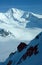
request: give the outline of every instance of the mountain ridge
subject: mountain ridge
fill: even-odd
[[[4,61],[8,56],[10,54],[10,52],[12,52],[14,48],[14,52],[16,49],[17,46],[18,46],[18,44],[23,41],[23,42],[26,42],[28,45],[31,40],[33,40],[39,33],[42,32],[42,15],[36,14],[32,12],[24,11],[20,9],[20,10],[15,8],[12,8],[7,11],[5,13],[0,12],[0,29],[3,29],[3,33],[2,30],[0,32],[1,35],[0,35],[0,42],[1,44],[0,44],[0,61]],[[9,35],[6,35],[6,33],[9,33]],[[16,43],[14,44],[14,43]],[[4,47],[4,46],[6,46]],[[2,33],[1,32],[2,32]],[[2,36],[3,35],[3,36]],[[5,36],[4,35],[5,35]],[[8,48],[7,48],[8,47]],[[1,51],[2,50],[2,51]]]
[[[32,65],[35,65],[36,64],[37,65],[38,64],[39,65],[39,64],[42,65],[42,62],[40,60],[42,60],[42,52],[41,51],[42,50],[42,45],[41,44],[42,43],[42,32],[40,33],[29,43],[28,46],[25,47],[24,49],[22,49],[20,52],[18,50],[15,53],[11,53],[11,56],[8,57],[8,59],[2,65],[23,65],[23,64],[26,65],[28,64],[31,65],[32,62]],[[35,51],[33,51],[33,48]],[[28,55],[26,56],[26,54]],[[23,44],[25,44],[23,43]],[[16,58],[16,57],[18,57]],[[30,61],[30,60],[32,60]],[[28,50],[28,51],[27,50]],[[28,53],[28,54],[27,53]],[[38,61],[39,61],[39,62]]]

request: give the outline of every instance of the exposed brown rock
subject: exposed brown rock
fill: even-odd
[[[20,53],[27,45],[23,42],[21,42],[18,46],[17,48]]]

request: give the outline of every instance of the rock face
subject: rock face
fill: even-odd
[[[18,46],[17,48],[20,53],[27,45],[23,42],[21,42]]]
[[[7,65],[11,65],[12,63],[12,61],[10,60]]]
[[[5,31],[5,30],[0,28],[0,36],[4,37],[9,35],[9,32]]]
[[[24,60],[28,57],[31,57],[34,53],[34,55],[38,54],[39,50],[38,52],[38,44],[34,46],[35,47],[31,46],[29,47],[26,52],[22,57],[23,61]]]

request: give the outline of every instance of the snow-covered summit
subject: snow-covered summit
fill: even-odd
[[[42,15],[39,15],[39,14],[35,14],[31,12],[27,12],[27,11],[20,10],[15,8],[12,8],[8,10],[7,12],[4,13],[0,13],[0,21],[1,23],[8,24],[8,25],[13,25],[14,27],[22,27],[22,28],[26,28],[27,22],[29,26],[29,22],[33,22],[31,21],[31,16],[34,22],[34,19],[33,18],[35,18],[35,21],[37,19],[38,22],[40,18],[40,21],[42,21]],[[41,24],[42,22],[40,22]],[[32,16],[33,16],[33,17]],[[36,25],[36,24],[35,25]]]
[[[26,35],[28,30],[30,30],[27,28],[42,28],[42,15],[34,14],[34,13],[21,10],[14,8],[12,8],[10,9],[6,12],[4,13],[0,13],[0,28],[4,28],[12,33],[13,35],[18,36],[17,39],[19,37],[20,38],[22,36],[24,37],[24,36],[23,32],[24,34],[26,32],[25,36]],[[20,33],[23,35],[20,36]],[[17,33],[17,31],[18,31],[18,32]],[[15,32],[15,33],[14,34],[14,32]],[[30,32],[29,31],[29,33],[30,33]]]
[[[15,27],[21,27],[24,28],[25,27],[26,28],[27,22],[29,26],[29,22],[32,22],[30,18],[33,16],[33,18],[35,18],[35,20],[38,19],[37,21],[39,21],[39,19],[41,19],[41,21],[42,21],[42,15],[39,15],[39,14],[35,14],[31,12],[27,12],[27,11],[20,10],[15,8],[12,8],[8,10],[7,12],[4,13],[0,13],[0,22],[8,24],[15,26]],[[34,22],[34,19],[33,19]],[[41,23],[42,23],[42,22]]]

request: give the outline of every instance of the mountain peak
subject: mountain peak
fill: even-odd
[[[16,9],[16,8],[12,8],[8,10],[6,13],[2,13],[2,14],[0,14],[0,22],[1,24],[0,25],[1,28],[5,28],[12,32],[13,35],[15,35],[17,39],[17,38],[20,39],[21,38],[21,39],[24,38],[24,39],[27,39],[27,37],[30,37],[28,39],[30,38],[31,39],[32,37],[35,37],[31,35],[31,32],[28,31],[28,28],[42,28],[42,18],[39,18],[36,15],[34,15],[34,13],[31,12],[23,11],[24,10]],[[24,34],[26,35],[25,37]],[[19,31],[17,32],[17,30]],[[20,35],[20,33],[22,34]],[[29,36],[30,34],[31,36]],[[10,29],[11,28],[11,30]],[[13,31],[13,30],[15,30]],[[14,32],[14,31],[16,31]],[[24,32],[25,31],[25,32]],[[28,36],[27,36],[28,35]],[[17,37],[18,36],[18,37]],[[23,37],[22,36],[23,36]],[[22,38],[21,37],[22,37]]]
[[[23,14],[24,11],[21,10],[16,8],[12,8],[10,9],[5,13],[9,12],[7,13],[10,13],[14,15],[14,14],[19,15]]]

